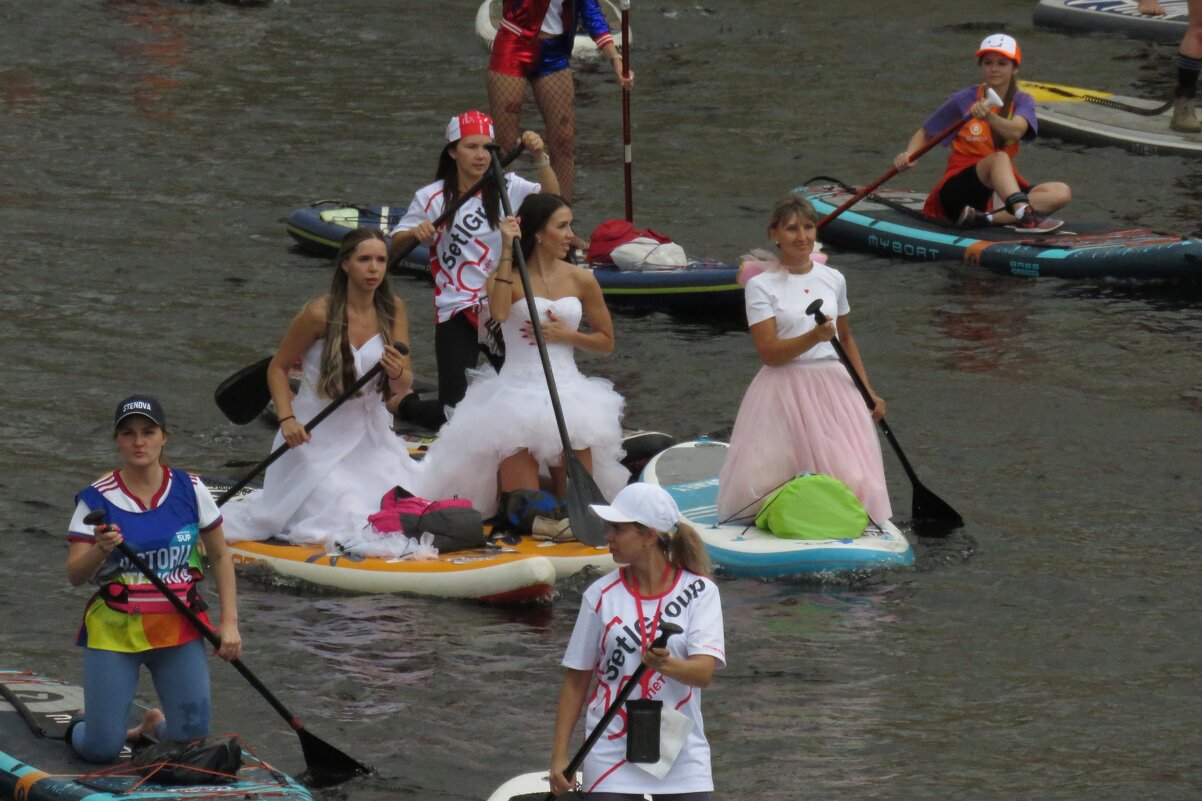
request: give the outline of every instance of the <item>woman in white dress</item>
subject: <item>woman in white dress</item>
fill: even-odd
[[[346,235],[339,250],[330,293],[307,303],[291,322],[268,369],[268,384],[281,422],[272,450],[286,442],[292,449],[267,469],[263,491],[241,501],[232,501],[224,507],[227,540],[259,540],[275,536],[294,543],[332,546],[361,534],[367,526],[367,515],[379,510],[382,494],[398,484],[417,493],[418,466],[391,428],[394,404],[411,390],[412,374],[408,359],[391,343],[409,341],[404,302],[391,290],[386,275],[387,250],[383,236],[378,230],[358,229]],[[303,426],[378,362],[383,364],[383,375],[352,397],[310,433]],[[293,399],[287,372],[299,358],[304,366],[301,387]]]
[[[503,248],[497,267],[487,280],[490,315],[501,324],[507,358],[499,374],[487,367],[473,373],[468,390],[428,453],[428,484],[439,497],[465,497],[486,516],[496,511],[498,490],[540,489],[540,474],[545,468],[554,481],[554,493],[563,498],[566,484],[561,443],[521,281],[512,266],[514,240],[520,237],[572,449],[608,499],[614,496],[630,476],[621,463],[621,415],[624,402],[607,380],[582,375],[574,362],[574,349],[606,354],[614,350],[613,323],[593,273],[564,260],[573,239],[571,208],[557,195],[541,193],[528,196],[514,217],[502,221]],[[589,322],[586,331],[579,328],[583,316]]]

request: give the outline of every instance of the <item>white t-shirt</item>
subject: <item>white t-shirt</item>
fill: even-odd
[[[454,221],[437,232],[431,247],[431,268],[435,284],[434,299],[438,323],[446,322],[455,314],[472,307],[487,302],[485,283],[500,257],[502,242],[500,231],[490,226],[481,198],[478,194],[466,200],[457,212]],[[444,211],[443,181],[437,181],[417,191],[405,215],[389,234],[410,230],[423,221],[433,223]],[[541,191],[541,185],[509,173],[506,177],[506,187],[511,207],[515,212],[527,196]]]
[[[598,683],[587,703],[586,734],[591,733],[618,692],[641,663],[641,652],[656,636],[657,619],[675,622],[685,631],[668,639],[668,651],[678,659],[701,653],[716,658],[719,668],[725,665],[723,621],[718,587],[709,579],[682,570],[673,585],[661,596],[642,598],[641,613],[634,589],[623,578],[623,571],[613,571],[590,586],[583,595],[580,612],[562,664],[569,669],[594,671]],[[646,698],[663,701],[665,708],[673,708],[692,719],[695,723],[669,773],[662,781],[626,760],[625,709],[617,714],[586,757],[583,768],[585,791],[612,793],[680,793],[713,791],[709,744],[704,735],[700,691],[648,669],[642,678],[643,689],[634,689],[629,699]]]
[[[563,4],[565,0],[550,0],[539,32],[555,36],[562,34],[564,29],[562,16],[563,12]]]
[[[784,339],[799,337],[817,326],[814,317],[806,313],[807,307],[820,297],[823,301],[821,309],[826,316],[834,318],[849,314],[845,279],[839,271],[818,262],[812,262],[812,269],[804,275],[793,275],[784,268],[760,273],[749,280],[745,288],[745,307],[749,326],[774,318],[777,337]],[[799,354],[793,361],[799,362],[838,358],[833,346],[827,341]]]
[[[142,512],[158,506],[160,501],[168,496],[174,479],[170,470],[164,466],[165,481],[159,491],[152,499],[149,507],[144,506],[140,499],[128,491],[121,480],[119,470],[100,478],[92,485],[113,505],[127,512]],[[200,532],[204,533],[221,524],[222,516],[210,492],[197,476],[189,474],[191,479],[197,502]],[[83,519],[91,511],[83,502],[79,502],[69,525],[68,536],[69,541],[94,542],[94,527],[84,524]]]

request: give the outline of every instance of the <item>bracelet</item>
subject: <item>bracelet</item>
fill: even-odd
[[[497,277],[494,276],[494,280],[498,282],[501,282],[512,285],[513,282],[511,280]]]
[[[294,420],[296,419],[295,415],[290,415],[280,419],[279,422],[282,426],[282,423],[287,421],[288,420]]]
[[[386,374],[390,381],[395,381],[399,380],[403,375],[405,367],[403,365],[400,372],[396,377]]]

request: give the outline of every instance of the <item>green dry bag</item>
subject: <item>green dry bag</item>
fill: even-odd
[[[755,519],[755,525],[780,537],[794,539],[850,539],[859,537],[869,523],[868,515],[850,488],[844,483],[829,475],[806,473],[794,478],[767,496]]]

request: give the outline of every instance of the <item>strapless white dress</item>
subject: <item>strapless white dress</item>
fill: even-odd
[[[543,467],[562,463],[562,446],[536,342],[521,335],[530,318],[526,301],[515,302],[506,321],[501,325],[507,358],[499,374],[489,367],[470,372],[467,395],[456,405],[424,460],[429,471],[424,478],[427,488],[436,488],[438,498],[457,496],[468,500],[487,517],[497,508],[497,470],[502,459],[527,448]],[[548,344],[548,354],[573,450],[591,449],[594,479],[605,497],[611,499],[630,477],[620,460],[623,456],[621,418],[624,402],[609,380],[582,375],[576,366],[573,347],[566,344]],[[577,297],[554,300],[535,298],[541,320],[546,321],[548,309],[565,325],[578,329],[583,309]]]
[[[311,441],[287,452],[267,469],[263,490],[240,500],[231,501],[222,508],[226,538],[231,541],[267,539],[274,536],[292,542],[327,546],[357,540],[368,528],[367,516],[379,509],[382,495],[398,484],[420,495],[422,464],[410,458],[406,444],[391,430],[392,416],[384,405],[379,383],[373,380],[358,396],[350,398],[311,432]],[[316,393],[322,343],[318,340],[302,358],[303,376],[292,410],[300,422],[308,422],[331,402]],[[383,340],[378,334],[358,349],[352,349],[356,378],[376,365],[383,353]],[[278,431],[272,446],[273,451],[285,441]]]

